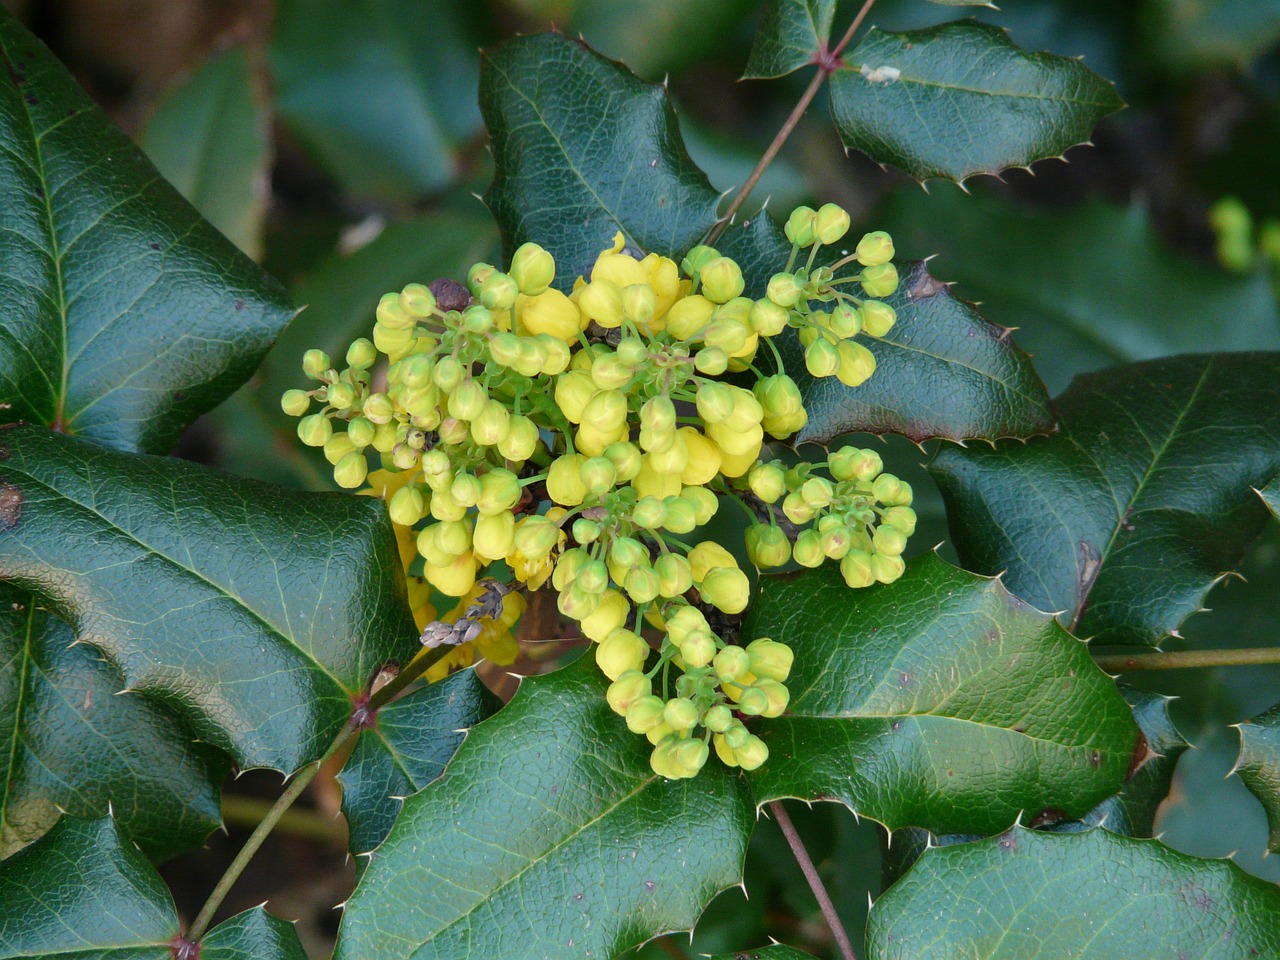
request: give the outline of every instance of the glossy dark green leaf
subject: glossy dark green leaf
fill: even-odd
[[[351,850],[358,855],[368,853],[384,841],[405,799],[438,777],[470,728],[496,711],[501,702],[487,690],[474,671],[467,668],[392,703],[378,711],[376,725],[362,733],[338,778],[343,788],[343,809],[349,826]]]
[[[180,930],[176,907],[160,876],[135,847],[120,837],[111,818],[84,820],[65,816],[47,835],[0,865],[0,958],[38,958],[49,960],[172,960]],[[306,960],[293,925],[255,908],[231,918],[208,933],[201,944],[200,956],[209,960]]]
[[[1237,725],[1240,736],[1240,751],[1234,771],[1265,808],[1270,828],[1269,849],[1275,851],[1280,848],[1280,705]]]
[[[938,177],[960,181],[979,174],[995,175],[1010,167],[1025,167],[1037,160],[1059,156],[1067,149],[1088,140],[1096,123],[1125,105],[1112,86],[1075,59],[1044,53],[1029,54],[1016,46],[1002,29],[968,19],[927,29],[895,33],[872,29],[844,56],[845,66],[833,73],[830,94],[833,119],[846,147],[857,149],[880,163],[896,166],[922,181]]]
[[[776,340],[787,373],[798,383],[810,420],[796,441],[825,443],[848,432],[897,433],[918,441],[940,437],[955,440],[977,438],[1024,437],[1046,432],[1052,427],[1048,396],[1034,369],[1031,359],[1011,341],[1011,331],[987,322],[973,306],[953,296],[947,286],[933,279],[925,263],[900,263],[901,284],[890,299],[898,319],[884,339],[859,338],[877,358],[876,373],[860,387],[849,388],[834,378],[814,378],[807,372],[802,344],[790,332]],[[739,226],[729,227],[717,247],[737,260],[754,285],[746,293],[761,296],[768,278],[785,264],[791,247],[780,227],[763,212]]]
[[[248,53],[238,46],[215,56],[167,96],[147,124],[140,144],[160,172],[203,216],[248,255],[257,258],[261,253],[261,233],[266,204],[269,153],[267,120]]]
[[[414,0],[282,0],[277,9],[270,58],[279,112],[294,133],[322,165],[351,192],[399,200],[447,186],[455,176],[458,146],[479,129],[479,118],[475,100],[479,40],[473,28],[477,7],[466,0],[436,0],[428,5]]]
[[[980,957],[984,960],[1022,960],[1034,956],[1069,956],[1083,960],[1130,960],[1181,955],[1209,960],[1243,960],[1280,954],[1280,889],[1248,875],[1228,861],[1203,860],[1175,852],[1156,841],[1124,837],[1100,829],[1074,834],[1049,834],[1019,828],[984,841],[929,849],[912,869],[873,905],[868,926],[868,954],[874,960],[952,960],[957,957]]]
[[[738,880],[755,810],[744,780],[713,761],[693,780],[667,781],[651,772],[648,741],[631,733],[602,699],[607,683],[589,655],[549,676],[526,679],[510,704],[470,733],[440,778],[407,801],[388,838],[376,852],[344,913],[336,955],[341,960],[502,957],[506,960],[568,960],[587,956],[610,957],[659,933],[689,929],[709,899]]]
[[[288,773],[321,754],[349,716],[350,702],[385,660],[411,654],[416,633],[406,603],[385,508],[376,500],[346,495],[307,495],[223,475],[187,462],[117,453],[34,426],[16,426],[0,434],[0,578],[42,595],[82,641],[99,648],[122,673],[128,688],[184,718],[193,737],[229,752],[243,766],[268,766]]]
[[[1280,317],[1265,275],[1238,276],[1173,251],[1156,233],[1143,206],[1118,207],[1095,201],[1061,211],[1011,203],[980,191],[973,196],[942,187],[927,194],[913,188],[894,193],[879,212],[874,225],[890,231],[905,257],[939,256],[929,266],[938,277],[956,282],[955,293],[981,302],[983,313],[996,323],[1016,329],[1017,342],[1034,356],[1037,370],[1055,393],[1065,388],[1076,374],[1124,363],[1189,352],[1280,349]],[[1152,291],[1160,291],[1158,309],[1152,309]]]
[[[166,452],[191,420],[226,397],[248,377],[293,312],[280,287],[204,220],[157,172],[133,143],[99,111],[51,53],[5,12],[0,12],[0,55],[7,68],[0,95],[0,295],[6,307],[0,323],[0,393],[4,421],[33,421],[122,448]]]
[[[1280,477],[1278,477],[1269,484],[1258,491],[1260,496],[1275,516],[1280,517]]]
[[[718,194],[687,155],[665,86],[643,82],[623,66],[560,34],[548,33],[508,40],[486,54],[481,74],[480,103],[490,133],[497,172],[485,198],[500,227],[508,256],[521,242],[536,241],[556,255],[559,285],[568,286],[621,231],[628,243],[643,251],[677,256],[696,243],[715,221]]]
[[[1058,816],[1079,817],[1121,786],[1139,738],[1132,714],[1110,679],[1094,666],[1084,645],[1067,634],[1051,617],[1034,610],[1009,593],[999,581],[969,574],[930,554],[912,560],[900,581],[852,591],[833,568],[763,581],[744,627],[744,637],[767,636],[789,643],[798,654],[787,684],[793,695],[786,715],[761,727],[771,756],[752,776],[758,803],[781,797],[836,800],[890,828],[918,826],[940,833],[991,833],[1008,827],[1022,813],[1030,820],[1051,809]]]
[[[31,594],[0,584],[0,775],[0,859],[40,836],[65,812],[78,817],[101,817],[111,811],[124,831],[156,861],[199,844],[220,824],[219,789],[229,766],[220,753],[193,741],[172,716],[144,696],[116,696],[126,683],[120,673],[89,644],[77,644],[66,625],[42,609]]]
[[[828,48],[836,4],[835,0],[766,0],[744,74],[743,79],[781,77],[814,62]]]
[[[967,567],[986,574],[1003,572],[1009,589],[1039,609],[1059,612],[1074,634],[1107,643],[1157,644],[1197,610],[1214,581],[1233,569],[1267,520],[1267,511],[1251,488],[1268,482],[1280,469],[1280,354],[1255,353],[1173,357],[1080,377],[1054,404],[1061,424],[1057,433],[1022,444],[1003,443],[992,449],[941,449],[931,467],[946,500],[953,541]]]

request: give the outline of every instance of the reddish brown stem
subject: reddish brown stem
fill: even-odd
[[[840,950],[843,960],[857,960],[856,954],[842,922],[814,864],[781,801],[773,801],[768,804],[770,811],[778,823],[814,895]]]

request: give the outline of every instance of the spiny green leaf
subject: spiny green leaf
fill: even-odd
[[[508,40],[484,56],[479,101],[492,138],[496,172],[485,198],[501,229],[507,256],[524,241],[536,241],[556,255],[559,285],[568,286],[621,231],[628,243],[644,251],[677,256],[696,243],[715,221],[718,195],[685,150],[665,86],[643,82],[621,64],[607,60],[578,41],[549,33]]]
[[[478,38],[473,27],[477,6],[464,0],[436,0],[428,5],[414,0],[283,0],[277,6],[274,34],[269,51],[279,111],[285,122],[322,165],[354,193],[402,201],[446,186],[455,176],[455,154],[462,141],[476,133],[480,123],[475,101]]]
[[[0,12],[0,53],[8,78],[0,84],[0,169],[0,295],[6,307],[0,322],[0,395],[4,420],[37,422],[121,448],[166,452],[188,423],[226,397],[247,378],[293,312],[280,287],[204,220],[156,171],[134,144],[96,108],[57,60],[7,12]]]
[[[234,48],[215,56],[165,98],[146,126],[140,145],[165,178],[217,228],[248,255],[257,259],[261,253],[261,232],[266,203],[269,148],[266,119],[249,56],[243,47]]]
[[[1273,852],[1280,849],[1280,704],[1264,713],[1237,725],[1241,742],[1239,755],[1234,771],[1262,804],[1266,811],[1270,832],[1268,847]]]
[[[879,212],[876,225],[892,233],[900,251],[910,257],[939,255],[929,266],[940,278],[957,282],[956,293],[982,302],[983,313],[999,324],[1017,329],[1017,342],[1034,356],[1037,370],[1055,393],[1064,389],[1075,375],[1123,363],[1152,359],[1175,353],[1280,349],[1280,317],[1265,274],[1239,276],[1174,252],[1156,233],[1142,205],[1124,208],[1095,201],[1065,210],[1049,210],[1011,203],[980,191],[971,197],[947,188],[925,194],[915,188],[896,192]]]
[[[648,767],[649,743],[630,732],[603,700],[606,682],[589,656],[548,676],[526,679],[511,704],[473,729],[440,778],[407,800],[388,838],[376,852],[344,913],[336,955],[339,960],[373,960],[501,957],[505,960],[568,960],[587,956],[608,957],[661,933],[689,929],[712,895],[739,881],[754,808],[744,780],[713,761],[693,780],[666,781]]]
[[[124,675],[128,689],[183,717],[195,738],[229,752],[243,766],[266,766],[289,772],[320,755],[349,716],[351,699],[387,659],[410,654],[415,635],[384,506],[375,499],[340,495],[308,495],[229,477],[183,461],[117,453],[34,426],[15,426],[0,435],[0,578],[42,595],[82,641],[100,649]]]
[[[925,263],[902,263],[900,288],[887,301],[896,309],[897,322],[883,339],[859,338],[877,358],[877,372],[861,386],[850,389],[835,378],[814,378],[806,370],[803,347],[792,331],[777,339],[785,370],[797,382],[809,414],[808,424],[799,433],[796,441],[826,443],[848,432],[897,433],[918,441],[939,437],[955,440],[1036,435],[1052,428],[1048,396],[1028,356],[1011,341],[1010,331],[987,322],[972,305],[953,297],[947,286],[934,280]],[[791,247],[778,224],[762,213],[739,226],[729,227],[717,245],[724,254],[737,260],[753,284],[746,294],[762,296],[769,277],[785,263]]]
[[[830,95],[833,119],[846,147],[858,149],[879,163],[897,166],[918,179],[944,178],[959,181],[978,174],[994,175],[1010,167],[1024,167],[1086,141],[1097,122],[1125,105],[1109,83],[1091,72],[1080,61],[1045,53],[1029,54],[1019,48],[998,27],[970,20],[915,31],[889,32],[873,29],[844,57],[846,65],[832,74]]]
[[[1054,403],[1061,423],[1058,433],[1022,444],[1002,443],[991,449],[941,449],[930,468],[946,500],[952,537],[965,565],[981,573],[1005,573],[1005,582],[1014,593],[1041,610],[1059,611],[1073,633],[1107,643],[1157,644],[1197,610],[1215,580],[1234,568],[1265,522],[1268,513],[1251,488],[1268,482],[1280,469],[1280,354],[1257,353],[1173,357],[1081,377]]]
[[[1243,960],[1280,954],[1280,891],[1273,885],[1251,877],[1229,862],[1204,860],[1175,852],[1153,840],[1127,838],[1100,829],[1074,834],[1049,834],[1019,828],[984,841],[929,849],[909,872],[873,905],[868,926],[868,951],[872,960],[950,960],[957,957],[980,957],[984,960],[1026,960],[1029,956],[1070,956],[1079,960],[1129,960],[1180,955],[1205,960]]]
[[[485,688],[474,670],[468,669],[452,674],[380,709],[374,726],[363,732],[338,778],[343,788],[343,808],[350,830],[350,848],[356,855],[368,853],[385,839],[404,801],[439,776],[469,728],[494,713],[501,702]]]
[[[1051,809],[1055,816],[1080,816],[1121,787],[1139,736],[1131,713],[1112,681],[1093,664],[1084,645],[1067,634],[1051,617],[1029,608],[995,580],[974,576],[928,554],[912,560],[900,581],[863,590],[850,590],[836,570],[822,569],[797,576],[764,579],[744,627],[744,636],[767,636],[791,644],[797,655],[788,685],[793,695],[787,714],[762,728],[771,756],[752,776],[758,803],[781,797],[836,800],[890,828],[916,825],[936,832],[989,833],[1008,827],[1021,813],[1032,819]]]
[[[836,4],[835,0],[766,0],[755,36],[743,79],[780,77],[815,62],[820,53],[827,51]]]
[[[112,811],[121,827],[155,861],[198,845],[221,823],[219,791],[229,765],[221,753],[194,741],[172,717],[144,696],[116,696],[124,686],[123,676],[89,644],[77,644],[66,625],[51,615],[28,593],[0,583],[0,859],[40,836],[65,812],[78,817],[101,817]]]
[[[1278,477],[1269,484],[1258,491],[1260,496],[1274,515],[1280,518],[1280,477]]]
[[[172,960],[179,929],[177,910],[161,878],[140,853],[119,835],[112,819],[84,820],[66,816],[41,839],[0,865],[0,960],[37,957],[48,960]],[[257,908],[237,915],[210,931],[201,943],[200,957],[210,960],[306,960],[294,926]]]

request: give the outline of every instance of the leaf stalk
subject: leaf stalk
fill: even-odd
[[[1272,664],[1280,664],[1280,647],[1248,648],[1154,652],[1134,654],[1094,655],[1094,662],[1107,673],[1123,673],[1132,671],[1207,668],[1227,666],[1252,666]]]
[[[848,935],[820,876],[782,802],[776,799],[767,805],[782,831],[811,889],[838,946],[843,960],[858,960]]]

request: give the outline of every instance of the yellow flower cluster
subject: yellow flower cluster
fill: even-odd
[[[483,263],[472,268],[460,297],[414,283],[381,299],[372,336],[352,343],[341,371],[320,351],[307,351],[302,367],[320,386],[286,393],[281,404],[299,423],[302,442],[323,448],[340,486],[361,487],[387,500],[421,627],[436,617],[431,594],[462,598],[443,619],[458,618],[476,597],[478,576],[517,580],[531,590],[551,583],[560,612],[580,625],[609,684],[608,705],[653,744],[652,768],[665,778],[693,777],[714,751],[724,763],[752,770],[769,752],[743,720],[778,716],[787,707],[792,650],[766,637],[741,647],[718,636],[709,619],[741,614],[749,603],[749,580],[727,548],[696,536],[728,497],[769,518],[747,530],[747,552],[757,567],[838,559],[851,585],[892,580],[901,572],[900,552],[913,523],[909,487],[886,474],[871,451],[837,451],[826,464],[781,465],[761,458],[767,438],[786,440],[808,421],[801,395],[770,339],[788,331],[802,340],[808,372],[856,386],[874,372],[875,358],[855,337],[883,335],[894,322],[894,310],[879,299],[896,289],[892,242],[884,233],[867,234],[851,254],[829,266],[814,266],[820,247],[841,242],[850,224],[847,213],[831,205],[794,211],[787,225],[792,257],[758,300],[743,295],[747,284],[737,263],[708,246],[694,247],[679,265],[665,256],[632,254],[620,233],[567,294],[554,286],[557,265],[549,252],[532,243],[518,248],[507,272]],[[441,673],[482,656],[508,664],[518,652],[510,631],[524,609],[519,593],[510,593],[497,620],[484,622],[435,669]],[[754,364],[766,344],[776,371],[766,376]],[[814,524],[792,543],[784,524]],[[374,366],[386,355],[385,385]]]

